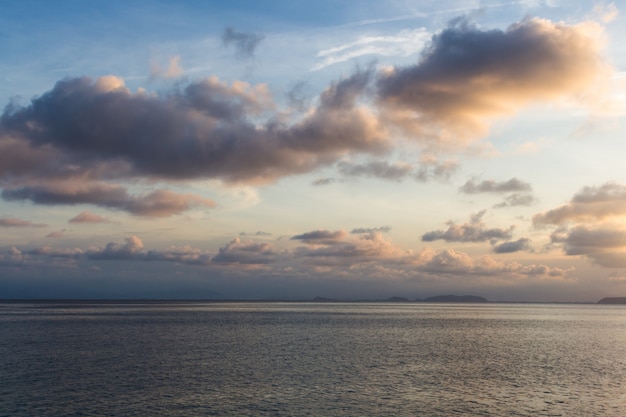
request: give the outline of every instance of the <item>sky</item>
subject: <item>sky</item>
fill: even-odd
[[[490,1],[359,0],[347,2],[239,1],[57,1],[0,1],[0,289],[0,298],[38,298],[351,299],[421,298],[441,294],[476,294],[494,301],[595,301],[608,296],[626,296],[626,57],[624,12],[618,2],[554,0]]]

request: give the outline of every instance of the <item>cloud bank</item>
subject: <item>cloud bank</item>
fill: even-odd
[[[187,180],[217,179],[230,184],[265,184],[287,176],[307,173],[355,155],[381,156],[400,145],[398,133],[424,149],[449,148],[460,149],[485,134],[494,118],[512,115],[526,106],[539,102],[556,102],[582,95],[609,78],[609,68],[602,58],[602,28],[590,22],[573,25],[528,18],[503,30],[481,30],[461,18],[434,36],[415,65],[383,69],[365,68],[330,84],[320,94],[315,105],[301,113],[278,108],[266,84],[253,85],[240,81],[226,82],[215,77],[178,84],[163,93],[131,92],[120,78],[114,76],[69,78],[58,81],[54,87],[24,106],[8,105],[0,117],[0,188],[6,201],[29,201],[35,204],[89,204],[142,216],[160,217],[178,214],[193,208],[210,208],[215,204],[202,196],[176,193],[166,187],[137,194],[127,191],[127,184],[170,183]],[[372,176],[394,180],[409,176],[422,180],[449,176],[455,165],[423,164],[415,169],[385,161],[338,167],[347,176]],[[263,37],[226,28],[223,37],[224,46],[234,47],[239,55],[251,58]],[[527,204],[522,195],[507,200],[506,205]],[[524,184],[495,184],[491,187],[518,188]],[[484,184],[466,184],[468,189],[490,187]],[[169,62],[173,73],[178,72],[178,61]]]

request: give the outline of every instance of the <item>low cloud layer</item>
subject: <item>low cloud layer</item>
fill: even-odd
[[[553,268],[542,264],[523,265],[516,262],[503,262],[488,256],[475,258],[463,252],[450,249],[436,250],[425,248],[418,252],[402,249],[378,232],[351,234],[344,231],[315,230],[294,236],[294,244],[302,241],[303,245],[277,251],[273,243],[235,238],[213,253],[188,246],[170,248],[159,250],[146,248],[142,240],[136,236],[128,236],[123,243],[111,242],[102,247],[76,248],[56,248],[49,246],[26,248],[11,247],[0,253],[0,267],[39,267],[46,265],[68,268],[88,268],[93,273],[92,268],[104,262],[140,262],[144,263],[163,262],[192,267],[201,267],[239,275],[250,273],[249,279],[255,279],[255,271],[261,269],[266,273],[275,276],[291,277],[302,274],[309,276],[319,275],[328,279],[340,277],[357,281],[371,278],[391,280],[411,280],[418,279],[439,280],[458,279],[463,281],[473,277],[481,279],[513,281],[522,279],[565,280],[572,269]]]

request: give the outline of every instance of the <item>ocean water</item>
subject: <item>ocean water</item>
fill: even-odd
[[[474,416],[623,416],[626,412],[626,306],[584,305],[372,303],[256,303],[128,302],[14,303],[0,303],[0,416]]]

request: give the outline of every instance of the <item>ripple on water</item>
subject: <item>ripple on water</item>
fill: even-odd
[[[268,303],[191,303],[44,305],[4,305],[0,312],[0,415],[65,415],[69,416],[112,415],[229,415],[270,416],[296,415],[569,416],[621,416],[626,406],[626,310],[612,306],[360,304]]]

